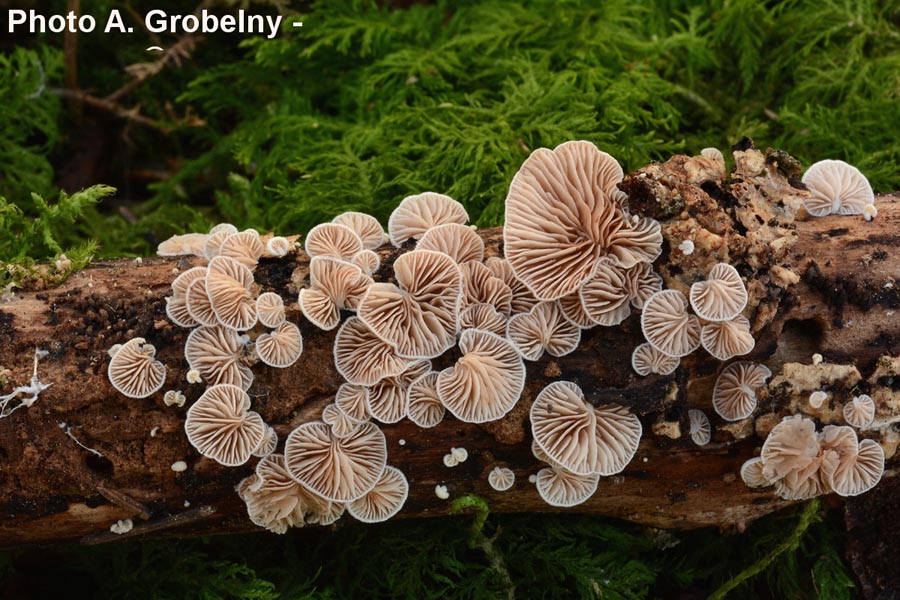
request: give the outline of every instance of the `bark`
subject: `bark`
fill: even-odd
[[[751,298],[747,311],[758,343],[748,358],[767,363],[774,375],[754,417],[731,425],[715,418],[710,405],[711,388],[722,365],[701,350],[687,358],[673,376],[639,378],[630,367],[631,350],[642,341],[638,316],[633,315],[619,327],[588,330],[574,355],[529,363],[527,387],[515,411],[497,423],[477,427],[448,418],[434,430],[420,430],[407,421],[382,428],[388,439],[389,463],[403,469],[410,482],[410,497],[400,517],[448,515],[449,503],[434,494],[436,484],[446,484],[452,498],[471,492],[484,497],[497,512],[549,511],[527,478],[541,467],[531,455],[527,418],[531,400],[549,381],[575,380],[594,404],[615,401],[628,405],[643,419],[645,434],[635,459],[620,475],[604,479],[592,500],[572,510],[617,517],[658,527],[693,528],[709,525],[739,529],[754,519],[788,505],[769,490],[750,490],[739,479],[739,466],[757,450],[769,429],[784,415],[804,410],[824,423],[840,421],[840,406],[851,391],[867,391],[879,405],[877,428],[864,434],[878,439],[892,457],[897,443],[891,424],[900,417],[900,392],[893,378],[899,371],[900,339],[900,282],[900,195],[878,197],[879,217],[868,223],[861,216],[804,218],[799,206],[804,195],[788,156],[777,152],[760,153],[747,142],[735,152],[736,167],[729,177],[713,159],[681,157],[631,173],[623,183],[633,211],[660,219],[665,234],[664,253],[656,265],[669,287],[685,290],[717,261],[731,261],[747,279]],[[135,518],[134,535],[175,535],[253,530],[233,487],[253,466],[227,469],[197,455],[182,432],[185,408],[165,407],[163,390],[181,389],[191,404],[205,388],[187,383],[183,347],[188,332],[167,321],[164,298],[176,273],[200,260],[153,259],[100,261],[52,289],[17,293],[0,306],[0,395],[30,380],[35,347],[50,352],[38,365],[39,380],[52,384],[33,405],[0,420],[0,547],[42,542],[98,542],[121,538],[107,530],[118,519]],[[289,319],[301,324],[305,350],[298,364],[283,370],[255,367],[256,379],[250,391],[256,409],[283,439],[298,424],[318,417],[342,381],[332,365],[333,332],[321,332],[302,319],[293,300],[307,276],[307,257],[301,251],[282,259],[263,259],[255,274],[262,291],[280,292],[289,306]],[[146,337],[168,368],[166,386],[150,398],[132,401],[115,392],[106,378],[107,348],[136,336]],[[714,419],[714,441],[700,449],[687,436],[687,407],[700,407]],[[510,466],[518,478],[512,490],[500,494],[489,487],[486,474],[496,465]],[[452,470],[443,466],[442,457],[452,446],[468,448],[469,460]],[[829,388],[834,397],[818,412],[805,403],[810,390]],[[501,252],[501,230],[484,230],[489,255]],[[387,280],[396,250],[381,248],[384,266],[376,279]],[[695,242],[693,254],[677,249],[685,238]],[[177,474],[170,465],[185,460],[188,469]],[[826,358],[822,365],[810,365],[815,351]]]

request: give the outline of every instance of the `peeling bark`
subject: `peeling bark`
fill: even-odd
[[[711,389],[723,364],[698,350],[672,376],[639,378],[630,367],[631,350],[643,340],[637,314],[618,327],[585,331],[580,348],[570,356],[529,363],[526,388],[515,410],[499,422],[478,426],[447,419],[433,430],[420,430],[407,421],[382,428],[388,439],[389,463],[402,469],[410,480],[410,497],[400,517],[448,515],[449,502],[436,498],[434,485],[446,484],[452,498],[470,492],[484,497],[497,512],[554,511],[542,502],[527,476],[540,468],[529,452],[528,410],[534,397],[548,382],[561,379],[578,382],[592,403],[621,402],[640,415],[646,431],[637,455],[623,473],[603,480],[594,498],[573,510],[617,517],[658,527],[692,528],[710,525],[739,529],[752,520],[788,505],[769,490],[751,490],[740,481],[739,470],[782,416],[802,411],[824,422],[841,422],[840,406],[853,393],[870,393],[878,405],[877,428],[860,434],[878,439],[892,457],[898,441],[892,425],[900,416],[899,356],[900,340],[900,195],[878,197],[879,217],[868,223],[860,216],[812,219],[800,207],[804,194],[789,156],[773,151],[761,154],[746,142],[735,150],[736,169],[726,177],[724,166],[702,157],[679,157],[638,170],[623,181],[633,212],[660,219],[666,240],[657,267],[668,287],[685,290],[718,261],[732,262],[747,280],[751,299],[746,312],[758,343],[748,359],[766,363],[775,375],[754,417],[729,425],[714,416],[710,403]],[[92,543],[121,538],[107,531],[117,519],[138,518],[130,536],[252,530],[233,487],[252,467],[227,469],[197,455],[182,433],[186,408],[165,407],[163,391],[181,390],[191,404],[205,388],[187,383],[183,347],[188,332],[167,321],[164,298],[176,273],[200,262],[155,258],[98,262],[51,290],[18,293],[0,310],[0,394],[29,381],[35,346],[50,351],[37,367],[41,381],[54,384],[31,406],[0,420],[0,546],[78,540]],[[283,439],[298,423],[317,418],[342,381],[332,363],[333,332],[321,332],[302,319],[294,301],[308,274],[307,258],[302,253],[262,261],[255,274],[262,291],[274,291],[285,297],[289,319],[301,325],[305,350],[299,362],[287,370],[255,367],[256,379],[250,391],[255,408]],[[165,387],[150,398],[132,401],[116,393],[106,379],[107,348],[136,336],[147,338],[169,370]],[[687,437],[687,407],[703,408],[713,419],[713,442],[699,449]],[[512,467],[518,479],[510,492],[496,492],[487,484],[487,474],[497,465]],[[469,460],[456,468],[445,468],[441,459],[451,446],[468,448]],[[827,386],[833,397],[817,412],[804,402],[810,391]],[[396,249],[381,248],[383,268],[375,280],[388,280]],[[501,230],[485,230],[488,255],[500,254]],[[696,245],[691,255],[677,249],[686,238]],[[185,460],[188,470],[176,474],[170,465]],[[822,365],[810,365],[815,351],[825,356]]]

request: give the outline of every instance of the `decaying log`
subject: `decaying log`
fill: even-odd
[[[527,479],[539,466],[530,453],[527,417],[531,400],[551,380],[577,381],[592,402],[621,401],[642,417],[645,433],[636,457],[621,475],[603,479],[595,497],[575,509],[666,528],[737,527],[788,504],[768,490],[751,490],[740,481],[739,468],[758,449],[766,433],[784,414],[806,412],[823,423],[840,422],[840,405],[857,389],[871,394],[878,404],[877,428],[863,433],[880,441],[892,457],[898,441],[891,424],[900,417],[900,319],[900,195],[878,197],[879,217],[868,223],[861,216],[808,218],[799,207],[804,194],[789,156],[776,152],[760,153],[747,142],[735,152],[736,168],[730,176],[713,159],[681,157],[631,173],[623,183],[634,212],[661,220],[666,240],[657,267],[669,287],[685,290],[717,261],[732,262],[748,280],[751,300],[747,310],[758,344],[749,359],[765,362],[775,374],[754,418],[726,425],[710,409],[710,393],[721,363],[698,350],[672,376],[639,378],[630,367],[631,350],[642,341],[638,319],[634,314],[619,327],[591,329],[573,355],[529,364],[527,385],[520,404],[502,421],[480,427],[448,418],[436,428],[422,431],[407,421],[383,428],[388,440],[389,463],[403,470],[411,483],[410,498],[400,516],[446,515],[450,504],[434,495],[435,484],[447,484],[451,499],[467,492],[482,496],[499,512],[549,511]],[[183,349],[187,333],[166,320],[164,297],[175,274],[199,261],[156,258],[97,262],[52,290],[18,292],[0,306],[0,395],[30,380],[35,347],[50,352],[38,365],[39,379],[52,385],[30,406],[0,420],[0,546],[78,540],[97,542],[118,537],[107,530],[117,519],[134,518],[136,528],[128,535],[251,530],[233,487],[252,467],[227,469],[197,455],[182,433],[186,408],[165,407],[162,391],[178,388],[192,403],[205,388],[187,383]],[[305,352],[296,366],[282,370],[256,367],[251,394],[256,409],[283,439],[297,424],[316,418],[342,381],[332,365],[333,332],[321,332],[302,320],[294,302],[289,304],[289,319],[301,324]],[[155,345],[168,370],[166,386],[150,398],[132,401],[116,393],[106,379],[107,348],[139,335]],[[305,255],[301,252],[282,259],[263,259],[255,274],[262,289],[293,299],[309,274]],[[699,449],[686,434],[688,406],[703,408],[714,420],[713,442]],[[512,490],[500,494],[489,487],[486,474],[497,464],[512,467],[518,479]],[[452,446],[468,448],[469,460],[453,469],[443,466],[442,457]],[[816,412],[804,402],[810,391],[825,386],[832,391],[832,399]],[[481,231],[490,255],[500,253],[500,230]],[[395,249],[384,247],[381,280],[388,278]],[[170,465],[185,460],[188,470],[175,473]],[[694,242],[693,253],[678,248],[684,239]],[[825,362],[812,366],[812,353],[822,353]]]

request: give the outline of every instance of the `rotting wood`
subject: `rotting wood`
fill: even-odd
[[[180,388],[191,403],[204,391],[202,385],[188,385],[182,351],[187,333],[166,320],[164,298],[176,273],[199,262],[156,258],[97,262],[54,289],[19,293],[0,307],[0,366],[7,368],[3,392],[30,379],[34,347],[49,350],[38,371],[42,381],[54,383],[33,406],[0,420],[0,546],[79,540],[98,542],[116,537],[104,533],[118,519],[135,517],[135,506],[146,506],[150,519],[134,528],[152,535],[160,521],[166,534],[253,530],[233,487],[252,467],[226,469],[196,455],[183,434],[184,409],[164,406],[163,391]],[[719,259],[733,262],[749,280],[751,317],[758,346],[748,358],[766,362],[777,377],[787,363],[810,364],[812,352],[823,353],[826,365],[853,364],[861,381],[830,380],[837,396],[860,388],[874,395],[884,427],[877,436],[892,457],[896,444],[891,422],[900,412],[900,391],[875,371],[900,352],[900,205],[900,195],[878,197],[879,217],[866,223],[861,216],[795,219],[785,213],[802,195],[785,154],[758,152],[746,143],[736,152],[737,169],[728,180],[708,162],[680,157],[633,172],[624,183],[636,211],[660,218],[667,241],[657,267],[669,287],[685,289]],[[593,402],[622,401],[642,417],[645,433],[637,456],[623,473],[603,480],[594,498],[569,512],[604,514],[658,527],[692,528],[710,525],[739,529],[752,520],[787,505],[768,490],[749,490],[740,480],[739,469],[780,416],[803,409],[804,386],[772,385],[754,419],[727,425],[714,416],[708,400],[720,363],[699,350],[672,376],[639,378],[630,368],[631,350],[642,341],[638,318],[633,314],[621,327],[591,329],[573,355],[529,364],[527,385],[520,404],[503,421],[478,427],[449,418],[432,430],[421,430],[408,422],[382,427],[388,439],[389,463],[402,469],[410,480],[410,497],[400,517],[447,515],[449,503],[436,497],[434,485],[447,484],[451,499],[467,492],[485,497],[495,512],[555,511],[542,502],[527,476],[540,468],[529,451],[528,409],[533,398],[549,381],[575,380]],[[334,333],[315,330],[290,302],[288,316],[304,333],[304,354],[295,366],[282,370],[258,367],[250,393],[256,409],[283,439],[297,424],[316,418],[342,381],[331,361]],[[130,400],[116,393],[106,379],[107,348],[136,336],[146,337],[168,368],[167,385],[150,399]],[[309,273],[303,252],[277,260],[263,260],[255,273],[262,289],[293,299]],[[698,449],[687,435],[687,406],[703,408],[714,419],[713,443]],[[489,488],[486,475],[497,465],[512,467],[518,480],[511,491],[500,493]],[[469,460],[453,469],[444,467],[441,458],[453,445],[468,448]],[[499,254],[501,230],[481,230],[490,254]],[[397,250],[384,247],[379,279],[385,279]],[[825,368],[809,375],[807,385],[820,385],[829,375]],[[697,244],[692,255],[677,250],[679,241],[690,238]],[[134,503],[112,501],[100,489],[114,490]],[[80,442],[100,454],[86,451],[65,434],[70,426]],[[176,474],[170,466],[183,459],[189,467]],[[183,529],[177,514],[190,514]],[[811,414],[826,422],[833,413]]]

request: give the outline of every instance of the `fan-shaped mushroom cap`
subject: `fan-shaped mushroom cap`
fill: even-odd
[[[581,291],[580,289],[563,297],[556,301],[559,305],[563,315],[569,322],[581,329],[589,329],[599,324],[594,321],[585,309],[581,299]]]
[[[726,321],[712,322],[703,326],[701,332],[701,344],[711,355],[721,361],[725,361],[734,357],[748,354],[755,347],[755,341],[750,331],[750,324],[747,318],[742,315],[739,315],[733,319]]]
[[[189,285],[195,281],[206,278],[207,271],[207,267],[193,267],[181,273],[176,277],[172,284],[173,293],[172,297],[177,298],[185,298]]]
[[[272,257],[282,257],[286,255],[290,252],[294,245],[292,241],[285,237],[279,236],[273,236],[265,243],[265,254]]]
[[[581,336],[581,329],[565,318],[558,302],[541,302],[533,307],[529,313],[513,315],[508,321],[506,335],[525,359],[532,361],[540,359],[545,350],[553,356],[560,357],[573,352],[578,346]]]
[[[811,407],[815,409],[821,408],[824,403],[828,400],[828,393],[821,390],[817,390],[812,392],[809,396],[808,401]]]
[[[300,291],[298,302],[303,314],[315,325],[321,329],[330,330],[340,324],[340,310],[354,310],[358,307],[361,297],[373,282],[372,278],[364,273],[360,267],[338,259],[320,256],[310,260],[310,275],[311,287]]]
[[[714,388],[712,401],[714,409],[718,415],[727,421],[736,421],[749,417],[755,409],[757,404],[756,390],[765,385],[765,381],[771,376],[771,372],[766,366],[746,361],[738,361],[727,366],[719,375]]]
[[[285,309],[283,300],[280,295],[273,292],[266,292],[258,297],[256,303],[259,322],[265,326],[271,328],[275,328],[285,320]]]
[[[207,267],[193,267],[183,272],[173,281],[172,286],[173,293],[171,297],[166,297],[166,311],[167,315],[172,322],[181,327],[196,327],[199,323],[190,313],[188,303],[187,294],[190,285],[196,281],[200,281],[204,280],[207,273]]]
[[[393,347],[383,341],[357,317],[350,317],[338,330],[334,346],[335,364],[339,373],[350,383],[362,385],[372,385],[383,378],[401,374],[414,360],[397,357]]]
[[[253,523],[275,533],[283,534],[291,527],[299,527],[324,521],[333,522],[343,513],[343,505],[326,501],[311,493],[298,483],[292,479],[285,465],[284,456],[280,454],[269,454],[258,463],[254,475],[241,481],[236,488],[241,499],[246,503],[249,517]]]
[[[437,387],[439,396],[445,407],[461,421],[476,423],[482,423],[499,419],[505,415],[514,407],[522,392],[525,381],[525,367],[520,355],[508,340],[490,332],[479,330],[466,330],[460,335],[459,348],[463,355],[454,365],[440,372]]]
[[[437,389],[438,372],[431,371],[419,377],[410,383],[407,389],[407,411],[409,419],[418,426],[422,428],[432,428],[439,424],[445,416],[445,408],[440,400]]]
[[[237,227],[232,224],[228,223],[219,223],[211,228],[208,235],[210,236],[222,233],[226,233],[229,235],[233,234],[238,233]]]
[[[572,382],[559,381],[549,384],[536,398],[531,409],[531,422],[534,439],[543,451],[554,461],[576,474],[590,474],[611,475],[622,471],[633,457],[639,444],[642,429],[639,419],[625,408],[616,404],[610,404],[595,408],[586,402],[580,388]]]
[[[528,312],[538,301],[528,287],[516,277],[507,260],[503,258],[495,257],[491,257],[486,260],[484,264],[490,269],[494,276],[502,280],[512,290],[511,313],[517,313]]]
[[[688,301],[680,291],[668,289],[657,292],[648,299],[641,315],[641,324],[643,333],[648,342],[659,351],[670,356],[681,357],[688,355],[700,346],[701,326],[698,318],[688,312]]]
[[[279,438],[276,431],[270,426],[266,425],[266,432],[262,442],[260,444],[253,452],[253,456],[262,457],[268,456],[276,450]]]
[[[212,307],[207,290],[205,277],[192,282],[188,287],[185,298],[186,308],[192,319],[201,325],[208,326],[219,326],[219,321]]]
[[[219,256],[225,256],[235,260],[252,271],[257,265],[259,259],[265,251],[265,247],[261,240],[258,231],[249,229],[230,236],[224,240],[219,250]]]
[[[143,338],[138,337],[130,340],[122,346],[111,358],[108,368],[108,376],[111,383],[116,390],[130,398],[145,398],[159,390],[165,382],[166,368],[164,364],[155,359],[156,349]]]
[[[571,507],[581,504],[590,498],[596,491],[599,481],[599,476],[595,474],[579,475],[558,467],[547,467],[538,471],[536,484],[539,495],[549,505],[559,507]]]
[[[338,438],[343,438],[353,433],[360,424],[360,422],[354,420],[340,410],[336,404],[327,404],[323,410],[322,415],[322,421],[331,427],[332,434]]]
[[[365,249],[354,256],[351,262],[362,270],[366,274],[371,276],[371,275],[379,270],[381,265],[381,260],[379,255],[375,251]]]
[[[748,460],[742,465],[740,473],[742,479],[748,487],[755,488],[766,487],[773,484],[763,474],[763,463],[761,457],[755,457]]]
[[[873,399],[869,396],[864,394],[854,398],[843,407],[843,416],[847,423],[852,426],[861,429],[865,428],[872,424],[875,416],[876,408]]]
[[[874,487],[880,480],[884,471],[884,451],[878,443],[869,439],[864,439],[859,443],[858,450],[855,454],[847,456],[836,462],[827,462],[823,463],[824,478],[835,492],[842,496],[855,496],[863,493]]]
[[[733,319],[746,307],[748,295],[742,279],[734,267],[726,263],[718,263],[709,272],[706,280],[694,283],[691,287],[690,294],[690,302],[697,315],[708,321],[727,321]]]
[[[369,420],[372,416],[369,412],[367,402],[369,391],[367,387],[348,383],[344,383],[339,387],[335,397],[335,404],[342,412],[351,419],[357,422],[361,422]]]
[[[703,411],[695,409],[688,410],[690,427],[689,432],[692,440],[696,445],[701,446],[708,444],[711,438],[711,426],[708,418]]]
[[[270,366],[278,368],[287,368],[296,362],[302,354],[303,342],[300,330],[294,323],[284,321],[269,333],[261,334],[256,341],[256,351],[261,361]]]
[[[376,523],[388,520],[400,511],[408,498],[409,485],[407,479],[399,469],[388,465],[381,477],[372,489],[361,498],[351,502],[346,507],[351,516],[364,523]]]
[[[431,365],[428,360],[413,362],[404,372],[397,376],[385,378],[370,387],[366,402],[369,412],[373,418],[383,423],[391,424],[398,422],[407,416],[407,390],[411,383],[431,370]]]
[[[473,304],[484,303],[492,305],[503,315],[509,315],[513,296],[512,291],[502,279],[494,276],[490,269],[483,264],[475,261],[471,261],[460,265],[464,297],[463,306],[468,306]]]
[[[680,363],[680,358],[669,356],[660,352],[648,343],[644,343],[637,346],[633,352],[632,357],[632,367],[640,376],[646,376],[652,373],[667,375],[673,373],[678,367]]]
[[[218,326],[209,327],[201,326],[190,333],[185,344],[185,356],[190,369],[198,371],[204,380],[212,384],[230,384],[248,390],[253,381],[253,372],[242,360],[243,344],[239,335],[234,331]]]
[[[810,191],[810,197],[804,201],[804,206],[811,215],[818,217],[834,214],[847,215],[861,214],[865,206],[874,202],[874,194],[866,177],[855,167],[839,160],[825,160],[812,164],[804,174],[801,180]]]
[[[204,257],[209,260],[219,255],[221,247],[227,238],[234,234],[238,233],[237,228],[230,224],[220,224],[213,227],[208,235],[203,252]]]
[[[477,303],[469,306],[460,313],[460,317],[459,324],[461,329],[481,329],[502,336],[506,334],[507,318],[502,314],[497,311],[493,305],[485,303]]]
[[[350,435],[344,438],[338,438],[332,434],[330,427],[322,422],[308,422],[299,426],[288,436],[285,447],[285,463],[292,477],[312,492],[328,500],[339,502],[349,502],[361,498],[373,488],[381,477],[386,465],[387,453],[385,437],[379,428],[371,423],[363,423]]]
[[[478,234],[466,225],[455,223],[446,223],[432,228],[424,233],[415,247],[420,250],[429,250],[443,253],[448,255],[458,264],[474,261],[482,263],[484,251],[484,243]]]
[[[385,235],[381,225],[376,218],[370,215],[360,212],[349,211],[341,214],[335,217],[332,222],[348,227],[355,232],[362,242],[364,249],[371,250],[378,248],[385,242]]]
[[[418,195],[406,197],[391,214],[389,218],[388,228],[390,240],[395,247],[399,247],[410,238],[421,239],[425,232],[434,227],[449,223],[465,224],[468,220],[468,215],[463,206],[448,196],[431,192],[426,192]]]
[[[495,491],[507,491],[512,487],[515,481],[515,473],[509,468],[497,466],[493,468],[489,474],[488,479],[489,484]]]
[[[209,264],[206,279],[206,289],[212,309],[221,324],[227,328],[242,331],[251,329],[257,322],[256,306],[252,293],[254,283],[251,271],[236,260],[226,256],[216,256]]]
[[[593,273],[598,259],[611,255],[624,269],[640,262],[652,262],[660,254],[662,238],[658,222],[645,219],[632,226],[616,199],[619,195],[616,185],[623,177],[622,169],[613,158],[589,142],[573,141],[559,145],[554,150],[538,149],[530,155],[512,181],[506,203],[504,238],[506,256],[514,272],[540,300],[555,300],[577,290]]]
[[[611,259],[602,259],[597,262],[593,275],[582,285],[579,292],[583,308],[587,316],[596,324],[611,326],[619,324],[630,315],[629,294],[624,270],[616,266]]]
[[[708,147],[701,150],[701,156],[719,162],[723,163],[725,162],[723,153],[718,149],[714,147]]]
[[[203,455],[225,466],[237,466],[245,463],[263,442],[267,432],[266,426],[259,414],[250,410],[250,398],[242,388],[226,384],[209,387],[188,410],[185,425],[185,430],[189,442]]]
[[[459,268],[446,254],[422,250],[416,250],[402,255],[394,262],[394,273],[399,286],[381,283],[372,285],[368,288],[358,307],[358,316],[380,338],[395,348],[397,355],[412,358],[432,358],[438,356],[455,344],[457,330],[461,289],[461,278]]]
[[[309,232],[305,241],[305,251],[310,257],[325,256],[347,261],[351,261],[354,256],[364,249],[362,239],[349,227],[335,223],[325,223],[313,227]]]
[[[193,255],[202,257],[208,236],[206,234],[194,233],[179,235],[175,235],[164,241],[158,245],[157,256],[174,256]]]
[[[662,289],[663,282],[661,276],[654,271],[652,264],[648,263],[640,263],[624,271],[625,286],[631,305],[636,309],[641,310],[650,296]]]
[[[772,429],[763,445],[761,456],[763,463],[763,474],[766,479],[772,480],[784,478],[793,473],[805,474],[813,466],[818,469],[819,442],[816,434],[814,422],[799,415],[794,415],[785,418]]]

